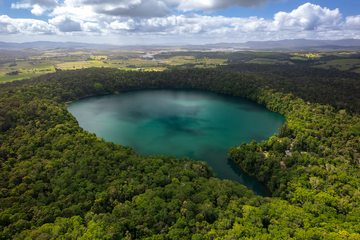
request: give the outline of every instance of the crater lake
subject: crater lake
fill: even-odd
[[[219,94],[204,90],[190,89],[148,89],[123,92],[119,94],[103,95],[88,97],[69,104],[68,109],[76,118],[83,129],[93,133],[104,140],[109,141],[133,148],[138,154],[147,155],[171,155],[180,158],[184,156],[197,160],[206,161],[220,179],[228,179],[239,182],[258,195],[265,196],[271,196],[269,190],[261,183],[246,173],[232,161],[227,158],[227,151],[234,145],[239,145],[243,142],[249,143],[253,140],[260,142],[267,139],[277,133],[279,128],[285,121],[284,116],[270,111],[265,107],[245,98]]]

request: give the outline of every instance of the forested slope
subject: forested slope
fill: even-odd
[[[331,97],[325,99],[322,106],[311,97],[305,101],[299,97],[306,94],[300,88],[289,92],[282,86],[292,86],[290,77],[279,79],[273,74],[263,73],[230,72],[210,69],[157,72],[126,72],[113,69],[85,69],[44,75],[36,79],[14,82],[0,85],[0,125],[2,133],[0,137],[0,210],[1,238],[6,239],[195,239],[290,239],[360,239],[360,169],[360,127],[357,102],[351,102],[346,89],[339,90],[338,97],[347,106],[347,110],[335,110]],[[273,193],[273,198],[264,198],[256,196],[238,183],[213,178],[212,170],[203,162],[166,156],[139,156],[131,148],[106,142],[80,128],[76,120],[66,109],[65,102],[91,95],[118,92],[145,88],[198,88],[226,94],[246,97],[265,105],[271,110],[284,114],[288,122],[280,129],[279,134],[259,144],[233,143],[237,145],[229,150],[229,157],[261,181],[265,182]],[[323,81],[321,85],[328,86],[319,93],[320,97],[331,93],[337,88]],[[290,138],[294,138],[292,156],[283,158],[285,150],[290,149]],[[360,86],[357,79],[349,78],[354,89]]]
[[[336,110],[345,109],[351,112],[355,112],[360,113],[360,74],[348,71],[330,70],[312,67],[303,67],[295,65],[281,65],[240,63],[220,66],[218,68],[223,70],[241,72],[251,72],[265,78],[266,78],[261,87],[270,88],[285,93],[291,93],[295,96],[300,98],[306,101],[310,101],[322,104],[331,104]]]

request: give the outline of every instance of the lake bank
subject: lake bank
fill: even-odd
[[[250,142],[254,139],[259,142],[267,139],[275,133],[285,120],[284,116],[270,111],[263,106],[247,99],[214,93],[205,90],[183,89],[150,89],[124,92],[119,95],[105,95],[90,97],[71,103],[67,109],[77,118],[81,127],[108,141],[132,147],[138,153],[144,155],[175,155],[179,158],[185,156],[197,160],[206,161],[219,178],[236,181],[246,186],[258,195],[269,196],[270,194],[267,188],[235,165],[230,164],[227,158],[227,150],[234,145],[238,145],[244,142]]]

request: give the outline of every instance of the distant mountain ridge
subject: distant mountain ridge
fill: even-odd
[[[203,46],[212,47],[228,47],[249,48],[290,48],[313,47],[337,46],[346,47],[360,47],[360,39],[352,39],[330,40],[317,40],[297,39],[292,40],[288,40],[270,41],[251,41],[243,43],[226,43],[206,44]]]
[[[318,40],[296,39],[291,40],[267,41],[251,41],[243,43],[221,43],[198,45],[186,45],[182,47],[195,48],[238,48],[261,49],[307,49],[318,48],[337,49],[355,47],[356,49],[360,49],[360,39],[352,39],[330,40]],[[41,50],[61,48],[73,48],[77,49],[84,48],[106,48],[127,47],[125,46],[116,45],[110,44],[97,44],[74,42],[62,42],[40,41],[34,42],[16,43],[0,42],[0,49],[13,50],[36,49]],[[156,45],[157,47],[161,47],[161,45]],[[170,45],[166,45],[167,47]]]

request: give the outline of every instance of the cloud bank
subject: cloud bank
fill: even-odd
[[[149,17],[163,17],[172,14],[174,9],[181,11],[192,11],[196,10],[205,11],[214,11],[222,9],[226,9],[234,6],[245,7],[258,7],[266,5],[269,1],[273,2],[284,1],[286,0],[200,0],[196,1],[192,0],[115,0],[64,0],[60,5],[59,0],[22,0],[24,1],[12,4],[12,8],[16,8],[31,9],[32,13],[37,15],[41,15],[47,10],[57,8],[73,8],[90,7],[92,12],[111,16],[134,17],[148,18]]]
[[[5,15],[1,15],[3,16],[0,16],[0,34],[4,35],[9,34],[20,34],[27,35],[36,34],[45,35],[52,34],[56,34],[57,30],[55,26],[52,25],[40,20],[30,19],[13,19]]]
[[[29,8],[35,14],[47,12],[49,18],[48,22],[31,19],[14,19],[4,15],[0,17],[0,34],[5,35],[16,34],[21,35],[54,34],[58,36],[116,36],[129,39],[154,39],[158,38],[169,39],[181,39],[188,40],[193,39],[192,43],[202,43],[224,41],[242,42],[252,40],[275,40],[300,38],[321,39],[360,38],[360,15],[347,17],[343,19],[339,9],[330,9],[309,3],[304,4],[290,12],[277,12],[272,19],[259,18],[255,16],[246,18],[217,16],[209,16],[205,14],[196,14],[190,11],[196,10],[211,11],[235,6],[248,7],[258,7],[266,4],[267,0],[204,0],[200,1],[178,0],[65,0],[61,3],[56,0],[25,0],[12,5],[15,8]],[[177,9],[183,13],[174,13],[173,9]]]

